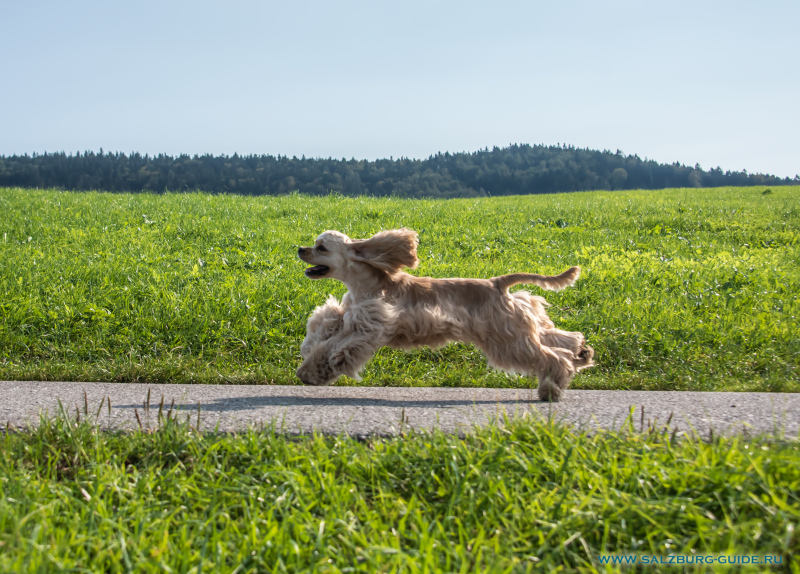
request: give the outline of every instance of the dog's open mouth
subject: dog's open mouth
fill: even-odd
[[[305,270],[305,275],[310,278],[321,277],[325,276],[328,272],[330,270],[328,266],[322,265],[315,265],[317,266],[310,267]]]

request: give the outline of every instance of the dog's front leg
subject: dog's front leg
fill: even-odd
[[[297,375],[305,384],[318,385],[330,385],[342,374],[355,378],[377,349],[384,345],[388,339],[386,333],[388,324],[385,320],[385,312],[370,313],[361,308],[344,312],[342,328],[330,337],[308,348],[308,355],[297,371]]]
[[[371,332],[347,331],[343,330],[327,340],[315,345],[307,350],[307,354],[297,373],[298,378],[306,384],[315,385],[330,385],[342,374],[358,379],[358,373],[382,344],[383,337],[379,333]]]
[[[576,372],[594,365],[593,358],[594,352],[593,348],[587,345],[583,334],[579,332],[569,332],[553,328],[540,330],[540,341],[545,346],[553,348],[561,348],[566,349],[572,352],[574,356],[572,361]]]
[[[304,354],[304,360],[296,372],[297,377],[305,384],[319,386],[328,385],[334,382],[340,376],[334,370],[333,366],[330,359],[330,346],[327,341],[311,347]]]
[[[312,354],[314,347],[329,339],[341,331],[344,325],[344,315],[345,311],[339,301],[333,296],[329,296],[325,304],[316,308],[310,317],[307,323],[307,333],[300,350],[302,358],[308,358]]]

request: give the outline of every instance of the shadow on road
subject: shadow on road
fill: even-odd
[[[209,411],[239,411],[250,410],[266,407],[296,407],[300,406],[317,407],[373,407],[408,408],[448,408],[467,407],[477,405],[494,405],[549,404],[537,399],[491,400],[398,400],[363,398],[304,397],[286,396],[254,396],[252,397],[218,398],[207,403],[200,401],[202,410]],[[180,410],[196,410],[198,403],[187,403],[184,398],[180,404],[176,403],[174,408]],[[130,409],[143,407],[142,403],[136,404],[115,404],[114,408]],[[158,408],[159,401],[152,401],[150,408]],[[166,401],[165,408],[169,407],[169,401]]]

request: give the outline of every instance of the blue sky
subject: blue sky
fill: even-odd
[[[426,157],[438,151],[469,151],[512,143],[570,144],[597,149],[618,149],[656,160],[790,176],[800,173],[800,2],[680,2],[383,1],[359,2],[169,2],[21,2],[3,0],[0,15],[0,51],[4,81],[0,87],[0,154],[96,150],[150,153],[257,153],[374,159],[391,156]]]

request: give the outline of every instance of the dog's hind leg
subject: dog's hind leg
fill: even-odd
[[[573,362],[576,372],[594,365],[593,357],[594,351],[592,347],[584,344]]]
[[[547,401],[558,401],[562,397],[563,391],[567,389],[576,371],[573,365],[574,356],[572,351],[562,348],[552,348],[545,346],[537,336],[533,336],[530,340],[526,338],[502,342],[491,342],[483,341],[476,344],[487,356],[489,366],[509,372],[514,372],[529,376],[536,375],[539,382],[538,391],[539,399]]]
[[[592,358],[594,353],[593,348],[585,344],[585,339],[582,333],[578,332],[569,332],[552,328],[554,329],[542,329],[539,333],[541,343],[547,347],[567,349],[573,353],[574,357],[572,361],[576,371],[593,366]]]
[[[559,401],[573,378],[576,370],[573,364],[574,354],[569,349],[542,347],[536,366],[536,372],[539,383],[537,392],[541,401]]]

